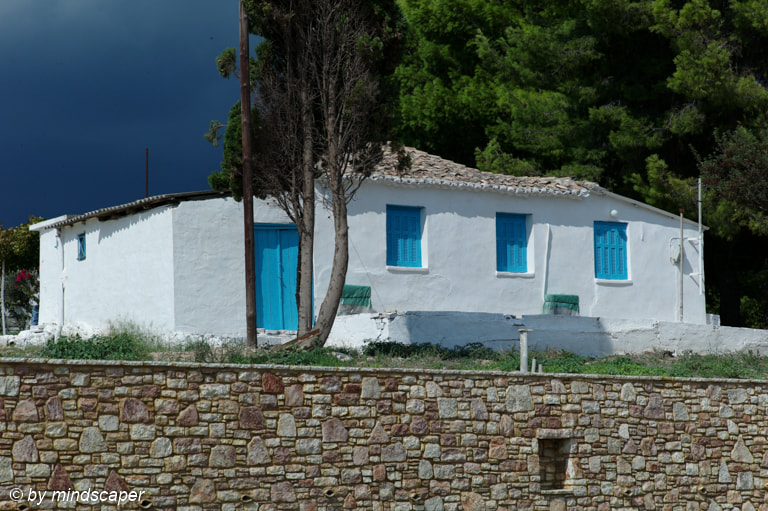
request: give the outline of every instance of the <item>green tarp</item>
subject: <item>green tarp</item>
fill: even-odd
[[[371,306],[371,290],[370,286],[344,285],[340,304],[345,305],[369,307]]]
[[[578,295],[558,294],[549,294],[545,296],[543,311],[546,314],[577,315],[579,312],[579,299]]]

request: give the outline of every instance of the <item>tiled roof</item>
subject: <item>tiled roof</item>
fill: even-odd
[[[560,177],[522,177],[485,172],[409,147],[404,148],[410,156],[412,166],[399,174],[397,168],[397,155],[387,146],[384,152],[384,158],[369,178],[375,181],[388,181],[405,185],[427,185],[442,187],[456,187],[480,190],[492,190],[503,192],[521,194],[545,194],[585,197],[593,190],[597,191],[600,187],[595,183]]]
[[[386,145],[383,159],[369,178],[375,181],[386,181],[406,186],[434,186],[444,188],[463,188],[529,195],[544,194],[577,197],[586,197],[593,191],[600,193],[604,191],[595,183],[567,178],[547,177],[521,177],[484,172],[410,147],[404,148],[411,158],[411,166],[400,174],[397,169],[397,155]],[[184,201],[206,199],[227,194],[214,191],[202,191],[160,195],[142,199],[129,203],[105,208],[74,216],[68,215],[45,223],[44,228],[55,228],[97,218],[102,221],[169,204],[177,204]]]
[[[144,210],[152,209],[159,206],[171,204],[177,204],[184,201],[206,199],[218,196],[225,196],[228,194],[209,190],[210,191],[191,192],[187,192],[159,195],[141,199],[130,203],[104,208],[79,215],[71,216],[67,216],[62,220],[45,226],[45,228],[55,228],[67,225],[72,225],[79,222],[83,222],[91,218],[97,218],[102,221],[123,216]]]

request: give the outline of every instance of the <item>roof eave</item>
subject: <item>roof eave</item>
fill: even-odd
[[[679,216],[667,211],[648,204],[607,190],[601,187],[598,187],[592,190],[598,195],[603,195],[629,204],[635,207],[648,210],[661,215],[674,219],[679,220]],[[698,222],[685,218],[684,219],[684,223],[691,226],[698,226]],[[709,230],[709,227],[702,225],[703,230]]]
[[[128,215],[140,211],[148,210],[167,205],[174,205],[185,201],[230,196],[228,192],[206,191],[186,192],[171,194],[165,194],[141,199],[133,202],[92,211],[79,215],[65,215],[33,226],[41,226],[37,230],[58,228],[76,224],[94,218],[104,221]]]
[[[54,228],[59,225],[75,217],[74,215],[62,215],[57,217],[36,223],[29,226],[29,231],[41,231]]]
[[[586,198],[590,195],[591,188],[554,190],[544,187],[512,187],[499,184],[481,183],[464,183],[453,181],[447,181],[434,178],[418,178],[398,177],[382,175],[368,177],[369,180],[398,186],[431,187],[445,189],[461,189],[481,192],[483,191],[510,194],[521,196],[552,196],[576,199]]]

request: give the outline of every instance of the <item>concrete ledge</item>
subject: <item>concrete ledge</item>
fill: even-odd
[[[338,317],[329,338],[329,346],[360,347],[367,341],[392,341],[406,344],[428,342],[450,347],[478,342],[495,349],[518,350],[519,329],[531,329],[528,339],[529,349],[561,349],[585,356],[596,357],[659,350],[679,353],[690,351],[703,354],[737,352],[750,350],[760,354],[768,354],[768,330],[728,327],[704,324],[575,316],[543,315],[516,315],[449,311],[411,311],[379,314],[362,314]]]

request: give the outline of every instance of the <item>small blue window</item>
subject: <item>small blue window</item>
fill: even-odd
[[[627,259],[627,224],[615,222],[594,222],[594,245],[595,277],[601,279],[628,280]]]
[[[527,272],[527,238],[526,215],[502,213],[497,213],[496,218],[496,251],[497,271],[523,273]]]
[[[386,224],[387,266],[422,267],[421,250],[421,226],[422,208],[417,207],[399,206],[388,205],[386,210],[387,214]]]
[[[77,235],[77,244],[78,250],[77,261],[81,261],[86,259],[86,242],[85,233]]]

